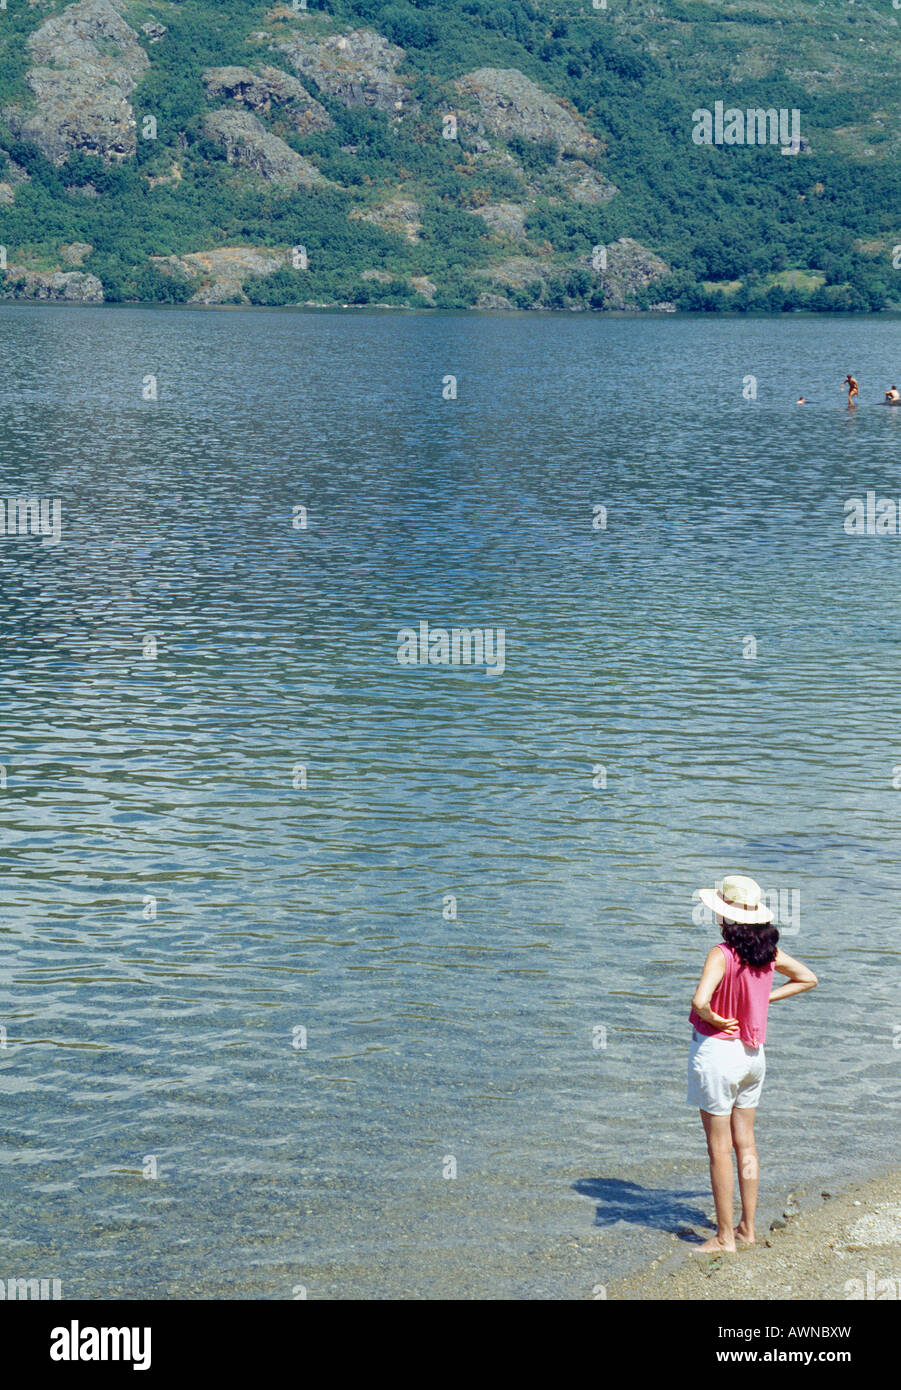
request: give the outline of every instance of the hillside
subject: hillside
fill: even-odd
[[[249,0],[76,0],[10,0],[0,15],[0,234],[7,261],[0,292],[4,298],[223,304],[355,304],[497,308],[877,309],[901,305],[892,247],[901,241],[900,10],[848,0],[605,0],[550,0],[544,5],[502,0],[301,0],[273,6]],[[801,145],[695,143],[695,111],[725,107],[800,110]]]

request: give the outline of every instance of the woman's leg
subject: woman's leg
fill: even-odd
[[[754,1133],[756,1107],[733,1108],[731,1119],[731,1133],[737,1159],[742,1209],[741,1219],[735,1235],[740,1244],[754,1244],[754,1222],[757,1202],[759,1169]]]
[[[733,1181],[731,1115],[717,1115],[701,1110],[700,1113],[706,1137],[710,1162],[710,1174],[717,1219],[717,1234],[700,1245],[692,1247],[692,1253],[719,1253],[723,1251],[735,1251],[735,1238],[733,1228]]]

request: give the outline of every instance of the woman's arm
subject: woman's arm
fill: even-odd
[[[790,983],[777,987],[770,995],[770,1003],[813,989],[818,983],[817,977],[809,968],[786,954],[778,947],[774,965],[775,970],[789,977]]]
[[[732,1033],[738,1032],[739,1024],[738,1019],[725,1019],[714,1013],[709,1006],[711,997],[722,980],[725,973],[725,957],[720,947],[712,947],[707,956],[700,980],[692,1000],[692,1008],[702,1020],[721,1031]]]

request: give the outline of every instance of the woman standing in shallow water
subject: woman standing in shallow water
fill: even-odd
[[[692,1253],[735,1252],[736,1244],[753,1245],[759,1171],[753,1125],[765,1075],[765,1041],[768,1004],[811,989],[819,982],[813,972],[778,948],[779,933],[757,883],[746,876],[734,875],[724,878],[721,891],[699,890],[700,899],[713,911],[724,939],[708,953],[689,1016],[694,1030],[689,1056],[687,1103],[698,1107],[706,1136],[717,1221],[717,1235],[692,1249]],[[733,1228],[733,1147],[737,1158],[742,1212],[738,1228]],[[774,970],[788,977],[790,982],[771,991]]]

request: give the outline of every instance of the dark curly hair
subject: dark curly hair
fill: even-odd
[[[779,938],[779,931],[773,923],[757,925],[733,923],[725,920],[722,925],[722,935],[725,943],[736,951],[743,963],[755,968],[761,968],[769,965],[775,960]]]

